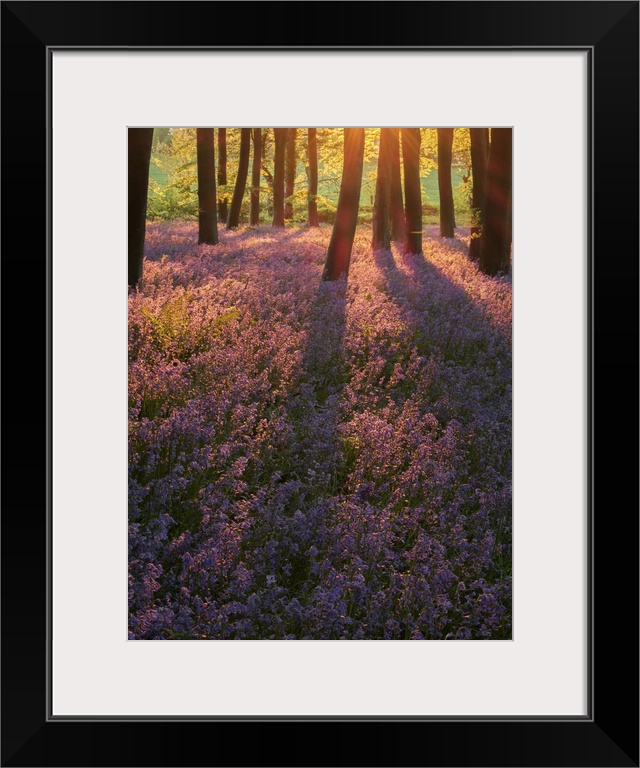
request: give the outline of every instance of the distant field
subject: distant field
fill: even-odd
[[[439,205],[440,200],[439,197],[437,170],[433,169],[427,177],[421,177],[422,187],[425,193],[426,201],[434,205]],[[463,169],[457,168],[452,168],[452,185],[454,189],[462,183]]]

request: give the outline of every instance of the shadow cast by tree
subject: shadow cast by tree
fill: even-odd
[[[344,335],[347,281],[343,278],[333,282],[320,281],[308,318],[308,333],[301,364],[301,379],[299,388],[294,394],[290,411],[299,431],[297,445],[299,453],[295,460],[300,462],[301,468],[315,472],[318,467],[324,472],[336,473],[335,463],[339,445],[336,429],[339,417],[339,403],[345,375]],[[332,480],[325,476],[324,481],[331,484]]]
[[[462,254],[435,238],[425,238],[426,258],[381,251],[372,257],[368,232],[357,233],[349,282],[320,280],[329,231],[250,229],[222,233],[220,246],[193,246],[193,225],[150,227],[150,258],[141,296],[129,297],[136,353],[148,362],[133,365],[134,390],[172,398],[152,420],[132,420],[130,573],[132,578],[131,633],[139,639],[466,639],[509,637],[510,553],[510,363],[508,334],[489,312],[491,295],[498,301],[501,281],[469,272]],[[158,357],[157,343],[162,343],[173,357]]]

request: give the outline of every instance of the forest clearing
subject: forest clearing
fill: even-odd
[[[337,224],[275,226],[263,221],[218,229],[214,243],[199,242],[202,220],[148,220],[144,232],[144,271],[129,294],[129,639],[405,639],[450,640],[511,639],[511,429],[511,353],[512,295],[510,270],[487,274],[469,255],[472,226],[458,226],[445,238],[438,225],[420,225],[419,249],[382,232],[385,247],[371,247],[379,210],[374,206],[372,223],[354,222],[346,269],[328,277],[327,255],[335,245]]]

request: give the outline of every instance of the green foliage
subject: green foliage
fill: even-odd
[[[438,164],[437,141],[437,128],[421,128],[420,167],[420,175],[427,178],[433,170],[437,170]],[[469,169],[471,164],[470,151],[470,133],[468,128],[456,128],[454,132],[452,150],[452,169]]]
[[[171,129],[168,127],[162,127],[160,128],[155,128],[153,136],[152,151],[157,151],[159,146],[165,144],[169,145],[171,142]]]
[[[186,343],[189,326],[188,304],[189,298],[186,293],[177,298],[164,304],[156,316],[146,308],[142,308],[141,313],[150,323],[154,344],[165,353],[174,342],[180,345]]]
[[[329,223],[334,224],[337,207],[333,200],[319,194],[316,199],[317,203],[318,218],[320,223]]]
[[[470,132],[468,128],[455,128],[452,149],[452,164],[454,167],[470,169],[471,165],[470,144]]]
[[[178,128],[170,130],[165,141],[157,141],[152,164],[156,169],[151,174],[148,197],[147,219],[192,219],[197,217],[197,192],[196,139],[195,129]]]
[[[462,182],[453,188],[454,209],[457,223],[461,223],[462,218],[471,221],[472,212],[471,205],[472,185],[470,176],[464,175]]]
[[[158,138],[153,154],[149,188],[147,218],[151,220],[158,219],[197,219],[198,208],[197,190],[196,128],[170,128],[164,139]],[[240,129],[227,129],[227,178],[229,183],[218,188],[218,195],[225,194],[230,201],[233,192],[238,163],[240,136]],[[216,143],[216,162],[218,161]]]
[[[147,218],[151,220],[196,219],[198,211],[196,194],[190,191],[189,192],[172,185],[162,185],[150,178],[147,209]]]
[[[221,315],[217,318],[214,324],[214,328],[216,332],[221,330],[227,325],[233,322],[239,318],[240,312],[235,306],[231,306]]]
[[[240,318],[240,310],[232,305],[214,320],[209,320],[199,325],[193,321],[198,309],[193,294],[187,292],[165,303],[156,314],[145,308],[141,308],[141,314],[149,323],[154,346],[165,355],[186,359],[193,354],[207,349],[227,328]]]
[[[197,190],[196,137],[194,128],[163,128],[154,130],[154,138],[147,213],[149,219],[197,219]],[[343,128],[318,128],[318,216],[321,223],[333,224],[341,181],[343,156]],[[437,186],[437,128],[421,128],[420,166],[425,223],[432,223],[438,220],[439,198]],[[471,214],[469,201],[470,183],[462,178],[470,175],[470,136],[468,128],[454,130],[452,169],[456,218],[460,224],[471,223]],[[367,128],[365,132],[365,147],[359,223],[370,223],[375,194],[380,128]],[[297,165],[293,196],[286,199],[293,203],[293,217],[290,223],[298,225],[306,222],[308,184],[307,131],[301,128],[297,133],[296,152]],[[263,224],[272,220],[273,129],[263,128],[262,184],[260,190],[260,218]],[[232,198],[237,172],[241,132],[239,128],[227,128],[227,185],[217,187],[218,197]],[[249,178],[241,210],[241,222],[248,221],[250,187]],[[216,130],[216,162],[219,162]]]

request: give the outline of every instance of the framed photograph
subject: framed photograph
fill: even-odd
[[[8,360],[41,362],[38,371],[7,376],[11,400],[42,430],[10,429],[15,466],[4,488],[16,491],[4,514],[3,765],[203,765],[196,730],[204,722],[226,740],[230,724],[373,722],[405,727],[402,738],[355,739],[339,754],[326,738],[308,755],[308,738],[290,755],[271,740],[243,739],[243,749],[212,758],[216,764],[304,764],[638,766],[637,531],[636,457],[623,439],[637,418],[638,206],[638,2],[375,3],[54,3],[3,2],[4,231],[24,235],[5,243],[6,285],[31,298],[21,320],[43,311],[36,332],[10,329]],[[323,42],[288,45],[283,18],[294,13],[301,28],[340,12]],[[394,178],[405,201],[394,234]],[[30,491],[34,465],[46,480],[39,496]],[[46,381],[46,397],[27,395],[30,381]],[[137,162],[144,208],[135,211]],[[420,728],[417,760],[410,728]]]

